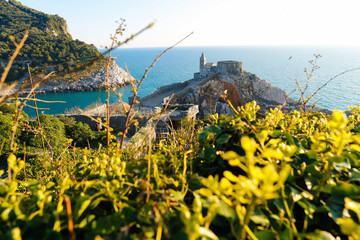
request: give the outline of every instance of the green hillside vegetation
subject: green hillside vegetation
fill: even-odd
[[[0,37],[0,60],[2,63],[0,71],[2,71],[4,67],[15,48],[15,46],[8,36],[14,36],[18,43],[24,35],[25,30],[29,30],[29,37],[26,42],[14,64],[12,69],[6,81],[12,81],[17,80],[22,77],[27,73],[26,63],[30,63],[31,68],[36,71],[57,70],[63,73],[82,65],[96,58],[100,54],[96,47],[85,43],[79,40],[73,40],[67,28],[66,20],[56,15],[49,15],[29,8],[14,0],[7,1],[5,0],[0,0],[0,26],[1,30]]]
[[[2,107],[0,117],[1,122],[2,159],[8,163],[13,172],[11,180],[0,181],[0,235],[12,239],[203,239],[336,239],[360,239],[360,126],[360,107],[352,108],[347,116],[338,110],[331,115],[321,113],[303,113],[295,111],[287,114],[275,109],[268,112],[264,118],[257,118],[258,105],[254,102],[248,104],[233,116],[215,114],[193,123],[187,118],[180,129],[172,131],[168,139],[159,141],[140,148],[129,145],[121,151],[114,141],[108,148],[100,146],[101,136],[97,136],[85,125],[76,123],[70,119],[41,115],[42,133],[49,140],[55,156],[52,161],[48,146],[43,151],[40,134],[36,134],[37,122],[30,122],[25,114],[21,120],[22,129],[17,134],[17,150],[9,156],[7,146],[15,109],[6,105]]]

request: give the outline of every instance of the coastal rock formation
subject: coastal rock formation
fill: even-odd
[[[203,116],[209,113],[221,113],[232,114],[233,110],[229,107],[226,101],[229,100],[233,103],[234,107],[240,106],[245,102],[242,98],[240,93],[237,88],[233,83],[222,81],[217,79],[217,76],[213,76],[211,80],[205,81],[183,90],[173,95],[172,101],[179,104],[192,104],[199,105],[200,115]]]
[[[105,88],[106,84],[106,68],[102,68],[101,70],[90,75],[85,77],[78,81],[69,82],[68,80],[62,80],[46,82],[42,83],[36,91],[36,92],[40,93],[59,92],[70,92],[87,91],[91,91],[100,89]],[[138,82],[131,75],[121,68],[113,61],[112,62],[109,69],[109,74],[110,86],[111,88],[116,87],[120,87],[129,85],[134,82]]]
[[[194,74],[194,79],[180,83],[161,87],[154,93],[144,98],[141,102],[143,106],[150,106],[153,104],[159,104],[171,99],[172,103],[183,104],[194,104],[199,105],[200,117],[208,113],[224,113],[231,114],[232,110],[227,103],[228,99],[235,108],[255,100],[261,108],[259,114],[263,114],[271,108],[274,108],[280,105],[284,105],[284,110],[291,111],[296,108],[297,102],[289,97],[287,93],[281,89],[267,82],[256,75],[243,70],[242,62],[230,61],[221,61],[217,63],[206,63],[206,59],[203,53],[200,59],[200,72]]]
[[[242,106],[248,102],[255,100],[261,108],[263,113],[271,108],[281,105],[286,102],[285,110],[290,111],[295,109],[296,105],[296,101],[288,97],[288,95],[282,90],[268,83],[254,74],[246,72],[242,72],[234,75],[230,74],[225,75],[221,74],[217,74],[203,80],[174,94],[172,101],[179,104],[198,104],[200,107],[200,115],[204,115],[208,113],[232,113],[231,109],[226,102],[226,99],[230,100],[234,107]]]
[[[64,83],[66,87],[74,88],[78,91],[87,91],[96,90],[101,88],[105,88],[106,84],[106,68],[104,68],[99,71],[77,82],[69,84]],[[121,68],[113,61],[112,62],[109,69],[109,75],[110,87],[119,87],[129,85],[133,82],[138,81],[131,76],[131,75]]]
[[[49,81],[43,82],[36,88],[35,92],[38,93],[68,92],[91,91],[101,89],[105,89],[106,83],[106,68],[104,67],[98,71],[91,74],[83,77],[79,80],[70,82],[67,78],[66,80],[60,79],[56,79],[56,81]],[[112,62],[109,68],[109,73],[110,87],[121,87],[129,85],[138,81],[120,67],[113,61]],[[30,90],[30,86],[28,82],[25,86],[21,84],[10,92],[0,91],[0,96],[6,94],[12,94],[18,91],[22,94],[27,94]],[[20,90],[20,85],[22,85]]]

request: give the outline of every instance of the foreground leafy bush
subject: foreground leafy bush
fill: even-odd
[[[76,156],[76,166],[68,172],[59,172],[45,181],[35,180],[21,181],[16,177],[23,168],[24,161],[12,155],[7,160],[14,173],[12,181],[3,181],[0,187],[0,235],[12,238],[19,236],[25,239],[102,239],[220,239],[330,239],[341,238],[358,239],[360,235],[360,202],[359,171],[360,163],[359,108],[354,108],[347,118],[342,112],[335,111],[331,117],[320,113],[302,113],[296,112],[285,114],[276,109],[269,112],[263,120],[256,117],[258,108],[255,102],[244,106],[240,113],[234,116],[212,116],[194,144],[190,143],[189,134],[175,132],[171,140],[148,146],[141,158],[134,158],[131,153],[118,150],[114,145],[104,151],[82,150],[83,157]]]
[[[231,226],[232,235],[242,238],[246,235],[252,237],[272,239],[277,236],[287,240],[295,237],[335,239],[330,235],[343,237],[350,235],[357,240],[359,236],[357,232],[359,221],[356,206],[349,210],[350,202],[359,200],[359,177],[360,135],[351,133],[357,131],[359,122],[359,108],[354,109],[348,120],[342,112],[335,111],[330,119],[322,113],[301,114],[296,111],[286,115],[276,109],[269,112],[264,119],[256,119],[254,114],[257,109],[256,104],[248,104],[240,115],[227,119],[218,118],[216,123],[206,128],[200,136],[203,149],[199,172],[204,175],[204,169],[224,169],[220,176],[212,176],[202,179],[202,183],[206,187],[199,190],[204,202],[209,201],[223,203],[232,209],[232,214],[226,218]]]

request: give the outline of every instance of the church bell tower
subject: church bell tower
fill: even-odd
[[[204,65],[205,67],[206,62],[206,58],[204,54],[203,52],[200,58],[200,71],[203,67]]]

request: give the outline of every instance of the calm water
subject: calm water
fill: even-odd
[[[204,52],[208,62],[215,62],[223,60],[233,60],[242,61],[245,70],[256,74],[260,77],[290,93],[296,88],[296,79],[301,82],[306,79],[304,68],[312,69],[308,61],[314,59],[313,53],[323,55],[318,61],[320,68],[315,72],[316,78],[310,82],[308,94],[313,93],[316,89],[334,76],[344,71],[355,68],[360,67],[360,47],[351,48],[347,47],[178,47],[170,51],[160,59],[156,65],[149,73],[139,92],[140,97],[146,96],[161,86],[190,79],[193,77],[193,73],[198,71],[200,54]],[[356,70],[337,77],[317,95],[318,105],[330,109],[337,109],[346,110],[348,106],[360,104],[360,70]],[[105,102],[106,94],[102,92],[94,91],[95,92],[62,93],[39,95],[40,99],[56,101],[65,101],[66,103],[38,104],[44,108],[49,108],[49,110],[40,110],[50,114],[62,113],[74,107],[83,108],[98,101]],[[163,48],[140,48],[138,49],[119,49],[113,52],[112,56],[119,56],[115,60],[120,67],[127,66],[130,72],[135,78],[140,79],[146,69]],[[130,88],[119,89],[125,102],[130,94]],[[35,110],[27,109],[27,113],[31,116],[35,115]],[[296,91],[291,97],[297,99],[299,95]],[[111,101],[116,102],[116,97],[112,96]]]

